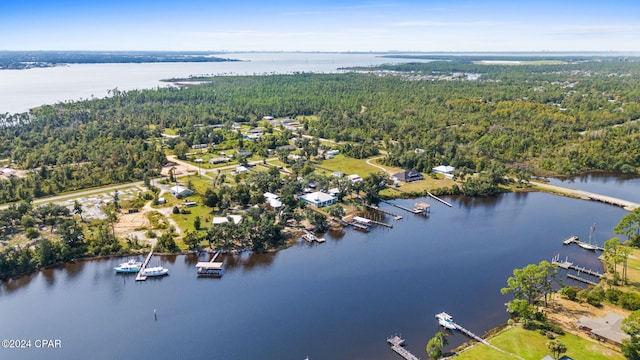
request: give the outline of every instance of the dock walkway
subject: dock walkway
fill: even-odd
[[[391,216],[395,219],[393,220],[399,220],[403,219],[403,216],[401,215],[396,214],[390,211],[386,210],[374,205],[365,204],[365,206],[369,208],[383,213]]]
[[[551,263],[563,269],[571,269],[577,271],[578,273],[582,273],[590,275],[596,277],[600,278],[604,275],[597,271],[578,266],[573,263],[568,261],[568,258],[565,259],[565,261],[560,261],[559,258],[559,254],[553,258]]]
[[[147,256],[140,269],[136,277],[136,281],[145,281],[147,277],[144,275],[144,271],[146,268],[153,254],[153,250],[151,250]]]
[[[403,347],[404,341],[405,340],[396,335],[387,339],[387,343],[391,345],[391,349],[402,357],[407,360],[419,360],[419,358],[414,355]]]
[[[421,214],[424,213],[420,210],[415,209],[411,209],[395,203],[383,200],[382,202],[403,210],[410,212],[414,214]]]

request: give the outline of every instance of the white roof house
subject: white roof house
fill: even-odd
[[[171,187],[170,190],[172,194],[176,197],[185,197],[193,194],[195,192],[185,187],[177,185],[178,186]]]
[[[212,225],[217,225],[230,222],[229,221],[228,217],[229,219],[230,217],[235,225],[239,224],[242,220],[242,216],[240,215],[229,215],[225,217],[214,217],[212,221]]]
[[[276,209],[280,208],[282,206],[282,202],[280,200],[278,195],[268,192],[266,192],[263,194],[265,198],[265,201],[271,208]]]
[[[443,174],[445,177],[450,179],[453,178],[453,173],[455,169],[453,166],[445,165],[442,165],[432,168],[432,171],[436,173]]]
[[[337,198],[333,195],[322,192],[313,192],[300,197],[301,200],[313,206],[318,207],[328,206],[337,202]]]
[[[351,182],[355,183],[356,182],[363,181],[363,180],[360,176],[356,174],[351,174],[353,175],[349,175],[348,178]]]
[[[242,165],[238,165],[235,170],[237,174],[244,173],[245,173],[249,171],[248,168]]]

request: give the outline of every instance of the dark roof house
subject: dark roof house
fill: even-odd
[[[415,170],[411,169],[413,170],[408,170],[403,172],[397,173],[393,175],[393,178],[398,181],[406,182],[410,182],[422,180],[424,179],[423,175],[419,172]]]

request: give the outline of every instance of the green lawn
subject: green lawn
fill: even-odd
[[[546,342],[550,340],[536,331],[524,330],[521,326],[517,326],[506,329],[490,339],[489,342],[501,349],[518,355],[526,359],[539,360],[547,355],[551,355],[546,346]],[[596,343],[571,334],[567,334],[556,338],[565,344],[568,350],[566,355],[574,359],[607,360],[624,360],[622,355]],[[510,360],[514,359],[513,357],[502,353],[482,344],[478,344],[460,354],[456,359],[461,360]]]
[[[332,159],[324,160],[317,165],[321,167],[336,172],[341,172],[347,175],[353,174],[357,174],[363,178],[372,173],[380,172],[381,170],[366,163],[366,159],[354,159],[341,154],[336,156]]]

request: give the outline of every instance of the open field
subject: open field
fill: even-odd
[[[515,326],[506,329],[495,336],[489,339],[489,342],[501,349],[518,355],[526,359],[539,360],[550,353],[546,346],[546,342],[550,340],[536,331],[525,330],[520,326]],[[607,360],[623,360],[624,358],[621,353],[602,346],[598,342],[581,338],[572,334],[567,333],[566,335],[556,337],[566,345],[568,350],[566,355],[574,359]],[[461,360],[512,360],[513,357],[499,352],[485,345],[477,344],[461,353],[455,358]]]

